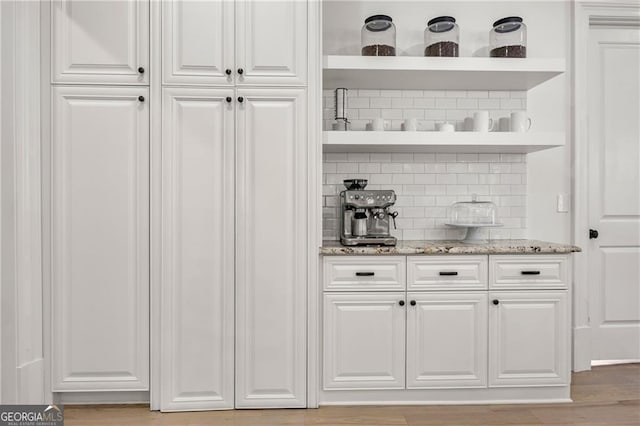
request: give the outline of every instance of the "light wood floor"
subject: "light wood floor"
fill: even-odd
[[[572,395],[573,403],[566,404],[454,406],[323,407],[319,409],[299,410],[246,410],[206,412],[172,413],[150,412],[147,406],[138,405],[100,406],[65,406],[65,426],[83,425],[228,425],[241,426],[284,425],[590,425],[640,425],[640,364],[594,367],[592,371],[573,374]]]

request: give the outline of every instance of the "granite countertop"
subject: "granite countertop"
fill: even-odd
[[[339,241],[324,241],[320,251],[320,255],[416,255],[423,254],[427,255],[440,254],[564,254],[582,251],[579,247],[571,245],[524,239],[517,240],[505,239],[497,239],[493,240],[482,240],[472,243],[454,240],[398,241],[397,246],[355,246],[349,247],[341,245]]]

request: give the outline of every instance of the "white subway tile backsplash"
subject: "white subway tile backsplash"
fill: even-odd
[[[369,178],[369,189],[394,189],[398,196],[395,206],[399,213],[397,220],[398,229],[391,233],[401,239],[425,239],[464,238],[464,231],[445,226],[447,209],[453,202],[470,200],[473,193],[478,194],[479,199],[493,201],[498,207],[499,218],[505,227],[482,230],[481,235],[485,238],[521,238],[526,236],[526,156],[522,154],[462,153],[325,153],[323,168],[323,239],[338,239],[339,192],[344,189],[342,181],[348,178]],[[491,118],[508,117],[511,112],[526,110],[527,91],[449,91],[427,90],[352,90],[348,91],[348,114],[352,130],[364,130],[367,123],[378,117],[388,120],[393,130],[400,130],[401,124],[406,118],[418,118],[418,130],[434,130],[436,123],[449,121],[460,131],[465,117],[472,117],[475,111],[488,110]],[[334,90],[324,90],[323,95],[323,127],[329,131],[334,115]]]

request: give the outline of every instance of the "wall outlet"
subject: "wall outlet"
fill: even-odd
[[[558,194],[557,197],[557,212],[561,213],[565,213],[569,212],[569,208],[568,204],[569,202],[568,195],[566,194]]]

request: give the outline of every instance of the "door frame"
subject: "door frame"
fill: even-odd
[[[573,191],[574,195],[573,240],[584,251],[575,254],[573,263],[574,275],[573,300],[573,371],[591,370],[592,338],[589,311],[591,293],[588,287],[588,263],[590,252],[590,244],[587,231],[589,227],[588,188],[588,145],[579,143],[588,137],[588,99],[586,95],[588,86],[588,34],[591,26],[636,26],[640,24],[640,7],[637,2],[623,1],[576,1],[574,5],[573,54],[573,112],[572,116],[573,128]]]

